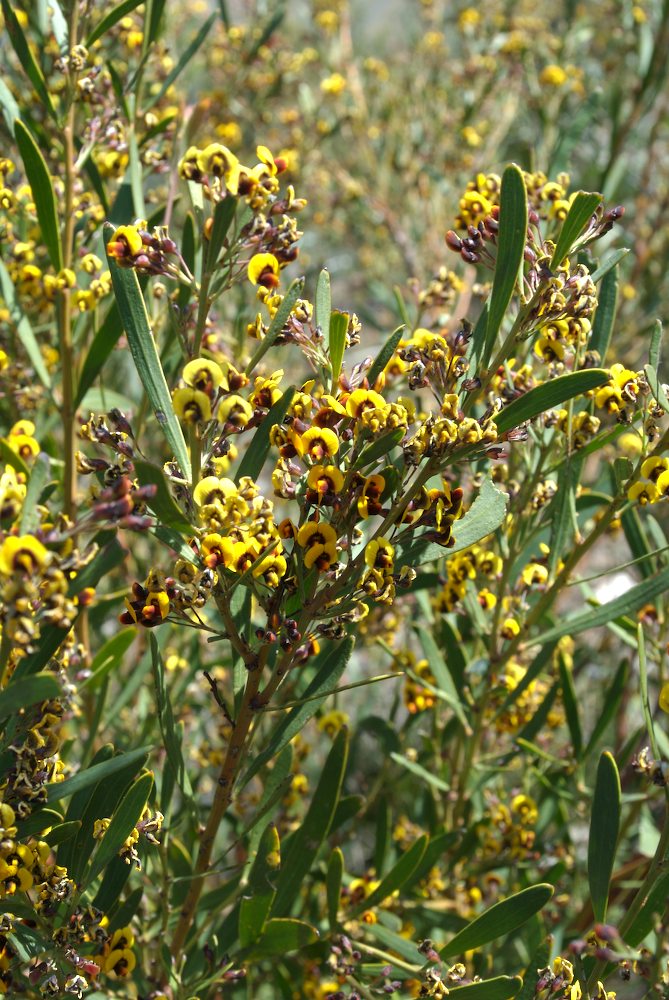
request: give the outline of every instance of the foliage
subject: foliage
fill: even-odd
[[[666,906],[669,861],[665,498],[669,495],[669,392],[661,373],[665,185],[649,166],[664,137],[661,103],[669,13],[638,5],[606,45],[593,30],[601,11],[535,6],[408,4],[402,44],[364,53],[364,36],[346,3],[262,7],[235,23],[226,3],[194,4],[188,37],[175,39],[172,5],[163,0],[97,5],[85,0],[2,1],[6,79],[0,86],[6,156],[0,160],[0,406],[3,418],[0,523],[0,991],[9,995],[164,998],[447,996],[489,1000],[667,995]],[[646,208],[629,222],[617,195]],[[622,71],[596,90],[613,58]]]

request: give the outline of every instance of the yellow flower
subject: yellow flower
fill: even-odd
[[[237,494],[237,488],[235,484],[232,480],[225,478],[220,478],[213,476],[208,476],[201,480],[194,489],[193,496],[194,501],[198,506],[202,506],[213,503],[218,500],[223,501],[229,497]]]
[[[539,81],[543,86],[562,87],[567,80],[567,73],[558,65],[552,64],[547,66],[540,72]]]
[[[662,688],[660,692],[659,699],[659,706],[662,711],[669,714],[669,683],[665,683]]]
[[[212,417],[210,397],[200,390],[188,387],[184,387],[174,391],[172,398],[174,413],[182,420],[187,423],[208,422]]]
[[[223,180],[228,191],[235,196],[238,192],[238,188],[240,169],[239,160],[227,147],[219,143],[213,143],[197,154],[197,164],[201,172]]]
[[[32,535],[8,536],[0,548],[0,573],[9,576],[17,573],[31,575],[44,569],[49,559],[49,552],[39,540]]]
[[[223,399],[218,408],[217,417],[221,423],[228,423],[237,428],[242,429],[246,426],[253,415],[253,407],[249,402],[239,395],[234,394]]]
[[[250,282],[255,285],[261,285],[268,288],[277,286],[279,282],[278,278],[280,269],[278,260],[272,253],[258,253],[253,256],[248,264],[247,275]]]
[[[631,502],[637,501],[642,505],[655,503],[659,498],[658,490],[653,482],[645,483],[637,482],[630,487],[627,494],[628,498]]]
[[[385,478],[377,473],[366,478],[361,495],[357,503],[357,508],[360,515],[365,519],[373,515],[379,514],[382,508],[381,501],[381,496],[385,487]]]
[[[307,454],[310,458],[318,460],[336,454],[339,448],[339,440],[335,432],[329,428],[311,427],[300,437],[296,436],[294,444],[300,455]]]
[[[344,76],[339,73],[334,73],[323,79],[320,84],[320,89],[324,94],[333,95],[337,95],[346,89],[347,82]]]
[[[107,244],[107,253],[118,261],[123,260],[137,256],[143,250],[143,241],[137,227],[133,225],[126,225],[116,229],[111,239]]]
[[[353,391],[346,401],[346,410],[349,416],[359,418],[365,409],[385,409],[387,405],[385,399],[377,392],[360,388]]]
[[[214,389],[216,389],[224,382],[225,378],[223,371],[215,361],[204,358],[197,358],[187,363],[181,375],[188,386],[211,395]]]
[[[315,564],[320,571],[328,570],[332,563],[336,562],[338,555],[336,545],[337,535],[335,529],[328,523],[313,521],[308,521],[298,530],[297,541],[300,546],[307,549],[304,560],[306,568],[309,569]]]
[[[262,578],[268,587],[276,588],[286,572],[287,568],[287,561],[282,553],[280,543],[278,543],[277,547],[261,559],[253,569],[253,577],[257,579]]]
[[[379,570],[385,575],[392,573],[394,561],[394,548],[388,539],[382,537],[373,540],[368,543],[365,549],[365,562],[368,567]]]
[[[326,466],[320,465],[315,465],[309,471],[307,478],[307,485],[321,496],[332,495],[338,494],[342,489],[344,482],[344,476],[335,466],[331,465]]]

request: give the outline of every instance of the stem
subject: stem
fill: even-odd
[[[209,293],[209,288],[211,280],[211,275],[208,271],[203,276],[200,288],[198,311],[194,338],[193,355],[195,357],[199,356],[202,341],[204,334],[210,306]]]

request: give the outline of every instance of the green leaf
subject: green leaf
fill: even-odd
[[[337,917],[339,906],[344,869],[344,860],[342,850],[338,847],[334,847],[328,862],[326,878],[326,886],[328,919],[331,931],[334,933],[337,927]]]
[[[320,328],[321,334],[325,343],[330,345],[330,324],[332,307],[331,302],[331,289],[329,271],[324,267],[320,273],[318,278],[314,305],[315,311],[315,320],[316,326]]]
[[[489,302],[485,342],[482,354],[476,353],[483,366],[487,366],[492,355],[496,338],[509,306],[523,262],[527,238],[528,215],[526,190],[522,172],[516,164],[510,164],[504,171],[501,184],[498,245],[493,285]]]
[[[471,735],[472,731],[461,701],[454,679],[449,670],[447,663],[440,650],[431,631],[423,627],[417,627],[416,630],[424,653],[437,686],[443,694],[447,702],[452,708],[466,735]]]
[[[272,320],[267,333],[259,345],[246,367],[246,374],[250,375],[254,370],[282,331],[291,314],[293,307],[304,289],[304,278],[294,279],[289,287],[282,302]]]
[[[91,663],[90,670],[90,675],[78,684],[79,691],[87,687],[97,688],[104,678],[121,664],[123,657],[137,636],[137,630],[133,627],[119,631],[103,644]]]
[[[442,958],[449,958],[477,948],[514,931],[542,909],[553,895],[553,887],[544,882],[519,892],[495,904],[460,931],[441,951]]]
[[[463,1000],[510,1000],[518,994],[523,984],[523,980],[518,976],[500,976],[492,979],[472,983],[465,986],[450,989],[448,995]]]
[[[558,475],[557,492],[550,504],[551,521],[550,548],[548,563],[549,577],[553,579],[558,570],[559,565],[566,552],[571,550],[577,528],[576,495],[584,462],[581,454],[570,454],[559,470]]]
[[[51,17],[51,27],[55,38],[61,53],[67,52],[68,42],[68,28],[66,20],[58,0],[50,0],[49,4]]]
[[[478,496],[470,508],[461,519],[455,521],[453,527],[454,543],[453,547],[445,548],[435,543],[416,541],[401,551],[398,563],[415,567],[430,561],[448,557],[471,546],[496,531],[505,519],[507,498],[505,494],[496,488],[491,480],[485,479],[481,485]]]
[[[0,691],[0,719],[4,719],[16,713],[37,703],[60,696],[61,690],[60,685],[54,673],[37,673],[17,679],[12,678],[7,687]]]
[[[19,108],[11,92],[3,80],[0,77],[0,103],[7,130],[10,134],[14,135],[14,123],[19,117],[20,113]]]
[[[149,637],[151,653],[157,716],[163,742],[168,760],[175,774],[178,785],[186,797],[192,796],[192,790],[181,748],[181,743],[176,732],[174,715],[167,687],[164,666],[155,634],[151,632]]]
[[[161,524],[166,525],[174,530],[183,534],[192,535],[194,530],[193,526],[172,496],[162,469],[151,463],[138,459],[134,459],[135,470],[141,486],[154,485],[158,488],[155,496],[147,500],[147,504],[156,516]]]
[[[375,359],[367,374],[370,385],[374,385],[386,366],[393,356],[402,337],[406,326],[402,324],[395,329],[388,339]]]
[[[603,364],[606,357],[612,336],[616,313],[619,287],[617,266],[614,266],[603,278],[598,291],[598,301],[588,345],[588,350],[597,351]]]
[[[610,882],[613,869],[619,832],[621,805],[621,790],[619,774],[614,758],[609,752],[604,752],[600,758],[597,771],[592,807],[588,849],[588,877],[595,921],[604,922],[606,917]]]
[[[294,707],[279,724],[272,734],[266,747],[254,760],[241,780],[241,787],[245,786],[264,764],[270,761],[283,749],[317,712],[323,703],[336,687],[338,682],[346,667],[354,646],[354,639],[350,636],[346,640],[333,646],[327,653],[316,675],[302,694],[303,703]]]
[[[644,898],[640,908],[629,924],[624,916],[620,922],[619,927],[623,941],[632,948],[638,948],[646,937],[654,928],[666,910],[667,900],[669,896],[669,871],[658,871],[657,879],[648,893]]]
[[[583,754],[583,759],[587,759],[596,747],[615,714],[625,691],[628,671],[628,661],[623,659],[620,663],[611,684],[604,695],[602,712],[593,730]]]
[[[42,834],[58,824],[63,822],[63,816],[54,810],[46,808],[42,808],[33,812],[23,821],[17,820],[17,840],[23,840],[31,836],[38,834]]]
[[[21,120],[17,119],[14,126],[14,134],[22,158],[28,181],[30,185],[43,240],[54,268],[58,273],[63,267],[62,251],[58,224],[57,205],[51,178],[44,158],[31,132]]]
[[[180,75],[202,46],[218,16],[218,13],[212,13],[207,19],[198,32],[193,38],[173,68],[166,76],[159,90],[149,100],[144,109],[145,113],[157,104]]]
[[[561,404],[566,401],[609,382],[609,373],[601,369],[585,369],[552,379],[528,391],[508,405],[494,418],[499,434],[503,434],[523,423]]]
[[[279,836],[275,824],[269,824],[262,835],[258,848],[240,904],[239,917],[239,941],[242,948],[248,947],[260,938],[265,927],[276,892],[274,884],[281,864]]]
[[[22,458],[10,446],[7,440],[0,438],[0,459],[4,464],[8,464],[18,472],[24,475],[28,481],[30,475],[30,470]]]
[[[653,756],[657,760],[661,758],[654,727],[653,716],[650,704],[648,685],[647,664],[645,637],[642,625],[640,623],[637,628],[637,640],[639,659],[639,675],[641,700],[644,719]]]
[[[549,937],[542,940],[534,952],[529,962],[525,971],[523,985],[522,989],[518,995],[518,1000],[534,1000],[536,991],[536,987],[539,977],[539,971],[548,965],[552,948],[552,938]]]
[[[147,4],[144,27],[147,43],[150,45],[157,41],[159,36],[166,0],[147,0]]]
[[[14,285],[4,263],[0,259],[0,292],[10,315],[10,320],[15,326],[18,337],[35,371],[43,385],[48,389],[51,385],[51,378],[46,367],[36,336],[28,319],[24,313],[16,296]]]
[[[25,534],[33,533],[39,527],[40,519],[38,508],[39,501],[50,474],[50,463],[47,455],[40,453],[36,458],[31,471],[21,512],[20,525],[20,533]]]
[[[638,561],[637,566],[644,579],[651,575],[656,567],[652,561],[655,556],[655,548],[649,541],[645,528],[635,507],[629,507],[623,511],[620,519],[626,540],[633,558]]]
[[[596,608],[590,609],[565,619],[562,623],[548,630],[532,640],[532,645],[543,645],[568,635],[574,636],[587,629],[605,625],[620,617],[634,612],[652,601],[669,587],[669,566],[661,571],[629,589],[622,595]]]
[[[308,873],[329,830],[339,799],[348,757],[348,731],[343,727],[337,734],[325,763],[313,797],[302,824],[292,836],[285,851],[280,874],[277,880],[277,891],[272,913],[279,916],[286,916],[299,892],[303,880]]]
[[[425,964],[425,958],[414,943],[401,936],[379,922],[375,924],[366,926],[365,933],[382,944],[385,949],[389,949],[406,961],[416,965],[416,972]]]
[[[93,900],[93,905],[97,908],[106,913],[116,905],[123,891],[133,868],[117,855],[106,865],[101,884]]]
[[[43,835],[43,838],[52,848],[68,840],[77,834],[81,825],[80,821],[69,821],[53,826],[51,830]]]
[[[654,398],[661,408],[667,413],[669,413],[669,400],[665,391],[660,381],[656,370],[650,364],[644,365],[644,371],[649,387]]]
[[[93,43],[106,34],[124,17],[145,1],[143,0],[123,0],[100,20],[87,37],[85,44],[88,49],[94,44]]]
[[[420,864],[425,853],[429,839],[427,835],[423,835],[414,842],[411,847],[401,855],[398,861],[382,880],[378,887],[358,904],[351,909],[351,916],[356,917],[365,910],[372,910],[408,882]]]
[[[260,959],[275,956],[282,956],[294,951],[304,948],[318,940],[318,931],[310,925],[300,920],[289,918],[273,918],[267,922],[262,937],[256,944],[248,956],[248,960]]]
[[[110,919],[108,927],[109,932],[112,933],[117,929],[125,927],[129,925],[133,917],[138,913],[144,890],[141,886],[133,890]]]
[[[563,703],[575,757],[580,758],[582,751],[582,733],[579,716],[577,699],[570,668],[565,661],[564,657],[560,654],[559,661],[559,668]]]
[[[601,194],[578,191],[574,197],[560,231],[550,266],[551,270],[557,269],[570,252],[574,244],[588,223],[602,199]]]
[[[336,311],[331,314],[329,329],[329,337],[328,342],[332,380],[332,392],[336,390],[337,382],[341,370],[346,344],[346,337],[349,320],[349,313]]]
[[[657,370],[659,367],[663,335],[663,326],[661,320],[657,319],[655,323],[651,337],[651,342],[649,350],[649,363],[651,367]]]
[[[109,825],[95,853],[84,883],[89,885],[114,859],[140,818],[153,788],[154,778],[150,771],[138,777],[120,801],[112,817]]]
[[[216,204],[213,215],[213,222],[209,238],[204,240],[205,256],[204,269],[205,273],[213,270],[216,266],[220,252],[235,215],[238,203],[236,198],[228,196]],[[186,285],[186,292],[189,294],[190,290]],[[188,218],[193,219],[189,214]]]
[[[47,794],[47,803],[52,804],[107,779],[118,772],[140,760],[145,761],[149,752],[154,748],[150,746],[146,746],[130,752],[118,754],[110,759],[94,765],[61,782],[52,783],[46,786]]]
[[[289,408],[295,393],[294,387],[289,387],[283,395],[275,402],[261,422],[245,451],[236,474],[236,482],[240,481],[242,477],[248,476],[254,480],[257,479],[264,465],[270,450],[270,437],[272,429],[275,425],[281,424]]]
[[[136,274],[132,268],[120,268],[113,258],[108,257],[113,287],[119,311],[136,368],[159,425],[169,444],[185,478],[190,480],[192,474],[187,448],[181,428],[173,409],[171,398],[150,326],[145,304]]]
[[[396,752],[392,752],[390,756],[396,763],[407,770],[439,792],[446,793],[450,792],[450,786],[444,781],[432,772],[416,762]]]
[[[31,82],[40,100],[48,111],[52,118],[56,118],[55,110],[48,91],[44,77],[20,25],[12,5],[6,0],[0,0],[5,22],[5,29],[14,50],[21,66]]]
[[[122,321],[117,305],[114,299],[108,310],[88,349],[79,379],[75,399],[75,408],[80,406],[87,392],[91,387],[114,349],[121,336],[123,329]]]
[[[630,252],[629,248],[620,248],[612,253],[590,276],[595,284],[600,281]]]
[[[382,435],[363,448],[362,452],[354,462],[352,468],[357,470],[388,456],[404,437],[404,430],[397,428]]]

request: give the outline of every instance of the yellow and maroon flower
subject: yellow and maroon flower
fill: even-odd
[[[335,530],[329,523],[316,521],[308,521],[298,530],[297,541],[299,545],[307,550],[304,559],[305,567],[309,569],[315,565],[321,572],[329,569],[331,565],[337,561],[338,555],[336,543],[338,537]]]

